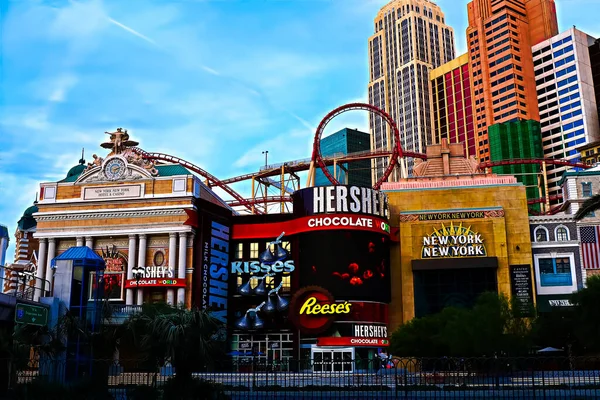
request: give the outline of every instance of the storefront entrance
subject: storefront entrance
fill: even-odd
[[[313,362],[313,372],[353,372],[354,361],[354,348],[319,348],[315,347],[311,349],[311,358]]]

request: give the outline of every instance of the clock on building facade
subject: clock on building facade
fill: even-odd
[[[127,169],[125,161],[119,157],[114,157],[107,160],[104,165],[103,170],[104,174],[108,180],[117,180],[124,176]]]

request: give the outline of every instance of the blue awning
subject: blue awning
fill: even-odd
[[[97,267],[101,266],[103,268],[105,264],[104,259],[87,246],[82,246],[78,247],[71,247],[61,254],[53,259],[52,258],[51,265],[54,269],[57,260],[73,260],[75,265],[80,265],[92,267]]]

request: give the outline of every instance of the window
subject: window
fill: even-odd
[[[581,187],[582,185],[582,196],[585,197],[591,197],[592,195],[592,183],[590,182],[582,182]]]
[[[546,228],[540,226],[535,229],[534,234],[535,238],[535,242],[544,242],[548,241],[548,232]]]
[[[239,260],[243,258],[243,243],[238,243],[236,247],[235,254],[235,259]]]
[[[259,254],[258,243],[250,243],[250,259],[254,259],[258,258]]]
[[[555,233],[556,241],[568,241],[569,239],[569,233],[567,228],[563,226],[560,226],[556,228]]]
[[[539,265],[540,283],[541,287],[564,286],[571,286],[573,283],[570,262],[570,257],[562,257],[558,258],[538,258]]]
[[[565,43],[572,41],[572,37],[570,36],[567,37],[552,44],[552,48],[555,48]]]

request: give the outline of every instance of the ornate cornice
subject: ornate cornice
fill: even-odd
[[[502,209],[495,209],[491,210],[470,210],[466,211],[460,210],[455,211],[433,212],[412,213],[402,214],[398,217],[400,222],[414,222],[418,221],[423,222],[446,221],[451,220],[474,219],[503,218],[505,217],[505,211]]]
[[[44,215],[36,217],[38,222],[59,221],[84,220],[99,219],[115,219],[155,217],[164,217],[183,216],[187,215],[183,209],[174,209],[172,210],[160,210],[138,211],[103,212],[92,212],[68,214],[64,214]]]

